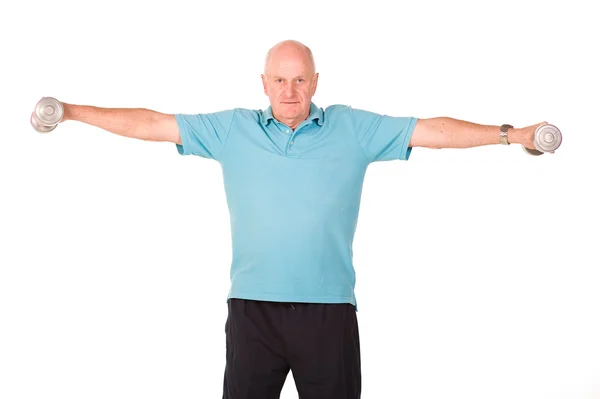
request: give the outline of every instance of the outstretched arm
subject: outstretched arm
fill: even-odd
[[[64,110],[64,115],[61,121],[74,120],[89,124],[100,128],[112,133],[127,137],[150,141],[163,141],[181,144],[181,139],[177,123],[174,115],[162,113],[147,109],[139,108],[102,108],[93,106],[77,105],[62,103]]]
[[[409,145],[411,147],[446,148],[465,148],[495,144],[500,144],[500,126],[492,125],[483,125],[461,120],[445,117],[437,117],[439,118],[419,119],[415,126]],[[508,142],[522,145],[527,148],[535,149],[533,142],[533,135],[536,128],[541,125],[546,124],[546,121],[538,124],[522,128],[508,128]]]

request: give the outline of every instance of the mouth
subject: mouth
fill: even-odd
[[[290,105],[294,104],[298,104],[300,102],[282,102],[282,104]]]

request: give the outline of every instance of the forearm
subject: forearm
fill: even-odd
[[[127,137],[150,141],[172,141],[176,137],[171,137],[166,133],[173,130],[176,123],[173,115],[163,114],[152,110],[140,108],[104,108],[92,106],[67,104],[63,102],[64,112],[64,116],[61,122],[72,120],[81,122],[95,126],[115,134]]]
[[[461,120],[445,117],[420,120],[421,125],[420,130],[424,133],[417,136],[414,145],[419,146],[433,148],[465,148],[495,144],[499,144],[500,126],[492,125],[483,125]],[[512,128],[508,130],[508,143],[520,143],[521,139],[518,130]]]

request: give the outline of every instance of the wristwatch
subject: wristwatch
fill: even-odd
[[[508,124],[503,124],[500,128],[500,143],[504,145],[508,145],[510,144],[508,141],[508,130],[509,128],[513,128],[513,126]]]

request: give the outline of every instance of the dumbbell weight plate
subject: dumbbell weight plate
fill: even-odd
[[[31,124],[36,131],[40,133],[46,133],[50,132],[55,129],[57,125],[48,126],[40,125],[36,119],[35,118],[34,114],[32,112],[30,120]]]
[[[63,112],[64,112],[62,104],[54,98],[50,97],[43,97],[36,105],[34,112],[34,116],[37,121],[39,125],[50,126],[55,125],[59,123],[63,116]]]
[[[530,149],[523,146],[522,148],[529,154],[532,155],[536,156],[543,155],[544,153],[535,149]]]
[[[534,143],[537,150],[544,152],[550,152],[556,150],[561,144],[562,140],[562,136],[560,131],[555,125],[546,124],[537,128],[534,134]]]

